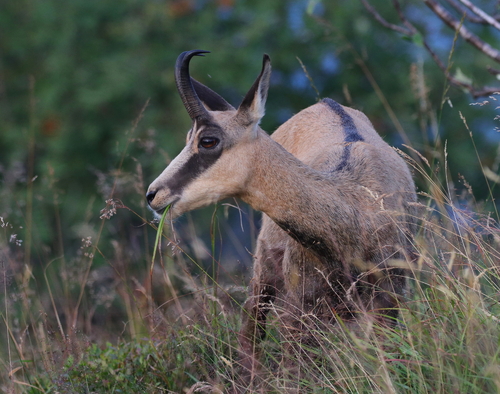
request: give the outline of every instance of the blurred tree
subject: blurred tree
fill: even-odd
[[[479,157],[493,171],[498,171],[498,135],[494,131],[494,115],[488,106],[469,107],[470,96],[459,89],[448,89],[439,68],[433,63],[414,35],[412,44],[401,39],[375,21],[360,2],[344,0],[327,1],[313,0],[272,1],[264,0],[183,0],[125,1],[95,0],[42,1],[20,0],[0,2],[0,160],[2,181],[0,214],[23,213],[30,201],[26,194],[27,178],[33,175],[33,212],[36,217],[37,235],[52,251],[56,250],[57,221],[54,217],[53,200],[57,198],[63,239],[77,245],[85,230],[75,224],[96,217],[111,193],[137,211],[144,208],[141,187],[147,185],[182,147],[189,121],[175,89],[173,68],[177,55],[184,50],[196,48],[211,50],[213,54],[193,62],[192,74],[237,105],[258,74],[263,52],[270,54],[273,64],[273,74],[267,113],[262,126],[270,132],[293,114],[319,99],[308,78],[312,80],[321,97],[327,96],[365,111],[383,137],[398,145],[407,139],[426,155],[433,155],[432,149],[423,149],[440,137],[447,139],[451,173],[465,175],[480,199],[488,196],[469,135],[458,113],[464,114],[472,129]],[[414,1],[401,6],[407,18],[433,41],[435,51],[445,57],[452,51],[454,33],[443,28],[425,14],[428,10],[422,2]],[[452,55],[464,75],[478,75],[477,62],[470,49],[456,45]],[[378,0],[372,4],[388,20],[395,21],[398,14],[391,3]],[[497,37],[486,26],[475,32],[485,40]],[[117,232],[129,229],[124,223],[132,218],[126,216],[114,226]],[[120,168],[121,155],[131,137],[131,142]],[[132,126],[142,112],[142,118],[136,127]],[[142,184],[136,180],[144,173]]]
[[[486,5],[490,8],[494,7],[494,16],[467,0],[448,0],[441,2],[430,0],[423,0],[428,7],[442,22],[455,31],[456,37],[460,36],[465,42],[495,63],[500,63],[500,52],[478,36],[470,29],[474,29],[476,25],[491,27],[495,30],[500,31],[500,25],[498,13],[498,3]],[[412,39],[417,44],[424,47],[442,71],[449,82],[457,86],[468,90],[474,98],[491,95],[499,91],[500,86],[475,86],[470,78],[466,77],[460,69],[456,70],[454,75],[450,73],[452,65],[445,62],[440,57],[424,34],[415,26],[405,14],[408,9],[403,10],[398,0],[393,0],[393,6],[397,13],[400,20],[400,25],[391,23],[384,19],[367,0],[360,0],[371,15],[385,27]],[[484,68],[494,76],[500,75],[500,71],[489,65]],[[473,25],[469,29],[466,25]]]

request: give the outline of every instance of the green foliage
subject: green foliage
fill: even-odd
[[[189,121],[177,95],[173,77],[174,61],[180,52],[197,47],[213,51],[209,56],[192,62],[193,75],[219,92],[236,106],[257,75],[263,52],[270,53],[273,63],[273,80],[263,127],[271,132],[292,114],[314,103],[316,96],[297,58],[303,63],[320,94],[364,110],[382,135],[396,144],[402,143],[397,130],[361,63],[366,63],[410,139],[417,146],[425,145],[428,138],[448,139],[450,169],[465,176],[480,200],[487,196],[479,168],[470,164],[476,159],[457,111],[462,112],[469,121],[482,159],[497,171],[497,151],[485,136],[493,136],[493,113],[486,108],[470,107],[462,92],[453,88],[448,93],[455,107],[442,110],[439,130],[433,129],[432,119],[436,114],[419,112],[430,99],[439,107],[443,94],[442,73],[431,63],[425,62],[425,79],[417,82],[429,93],[417,93],[409,76],[410,65],[425,58],[421,49],[394,36],[370,19],[359,2],[293,1],[289,2],[249,1],[193,1],[181,0],[165,2],[74,0],[68,2],[23,0],[1,3],[0,12],[0,176],[5,186],[0,213],[5,216],[15,215],[24,229],[32,228],[23,222],[24,206],[32,204],[37,225],[33,236],[55,252],[62,243],[75,252],[81,238],[95,234],[97,226],[74,226],[82,218],[95,219],[107,198],[117,198],[139,213],[144,210],[143,197],[134,190],[146,186],[182,146]],[[455,51],[453,73],[477,78],[470,63],[475,57],[463,53],[459,42]],[[34,178],[33,195],[26,196],[25,185]],[[444,42],[454,35],[442,28],[440,33]],[[120,167],[120,183],[113,186],[116,167]],[[425,6],[412,5],[417,14],[425,12]],[[116,228],[123,228],[133,217],[126,217]],[[59,219],[54,218],[54,201],[57,205]],[[131,123],[141,115],[141,120],[136,128]],[[420,115],[422,120],[418,126],[413,120]],[[142,184],[136,186],[133,181],[140,177]],[[430,151],[425,153],[428,159],[435,159]]]
[[[102,349],[96,345],[92,345],[82,359],[77,362],[71,358],[67,360],[63,368],[63,372],[56,377],[56,390],[68,393],[97,392],[129,393],[136,392],[160,393],[168,391],[179,392],[191,379],[189,371],[193,372],[189,365],[192,360],[186,360],[185,347],[180,346],[175,337],[170,337],[160,342],[146,341],[136,341],[114,345],[108,344]]]
[[[211,55],[192,61],[192,74],[237,105],[258,74],[263,52],[271,55],[274,72],[263,127],[270,132],[293,114],[314,103],[317,95],[304,73],[302,64],[321,95],[363,110],[384,138],[398,146],[408,138],[423,209],[417,248],[421,259],[413,265],[412,293],[401,309],[400,323],[395,329],[358,331],[346,326],[321,330],[311,327],[320,344],[319,351],[283,338],[279,315],[275,315],[264,344],[263,385],[273,393],[299,387],[301,392],[392,393],[448,392],[487,393],[500,391],[498,237],[498,136],[494,132],[497,96],[473,106],[461,90],[447,87],[442,74],[421,49],[423,35],[431,31],[446,59],[454,34],[445,27],[428,28],[424,3],[408,2],[420,31],[410,43],[377,25],[358,1],[180,0],[172,1],[24,0],[0,2],[0,313],[5,330],[0,330],[0,390],[7,392],[184,392],[197,383],[202,390],[223,391],[234,383],[237,367],[236,334],[256,231],[254,211],[220,206],[210,226],[213,208],[184,216],[160,243],[150,277],[155,232],[143,197],[148,184],[182,148],[190,121],[178,97],[173,76],[174,61],[181,51],[197,48],[211,50]],[[458,40],[451,57],[451,74],[480,82],[485,78],[478,71],[487,62]],[[388,20],[397,20],[390,2],[377,1]],[[286,357],[298,360],[299,372],[287,370]],[[474,32],[489,40],[491,34],[486,27]]]
[[[61,365],[34,377],[29,393],[52,393],[63,392],[68,394],[79,393],[136,393],[143,392],[152,393],[179,392],[203,380],[220,381],[222,385],[225,379],[229,379],[233,372],[228,360],[233,358],[230,348],[234,347],[235,338],[233,331],[235,327],[235,319],[224,315],[224,323],[230,330],[215,330],[203,323],[194,324],[183,328],[176,326],[161,335],[161,339],[137,339],[129,341],[121,341],[116,344],[107,343],[102,345],[92,344],[82,353],[69,355]]]

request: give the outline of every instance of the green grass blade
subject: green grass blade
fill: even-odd
[[[169,204],[165,209],[163,213],[158,226],[157,231],[154,247],[152,258],[152,260],[150,269],[150,273],[151,275],[153,270],[156,254],[157,251],[160,243],[164,225],[166,215],[170,208]]]

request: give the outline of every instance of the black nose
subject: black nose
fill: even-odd
[[[153,191],[155,190],[147,192],[146,197],[147,200],[149,205],[150,205],[152,201],[153,201],[157,193],[157,191]]]

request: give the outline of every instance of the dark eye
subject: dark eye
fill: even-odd
[[[210,149],[214,148],[219,144],[220,140],[214,137],[204,137],[200,139],[199,146],[204,148],[206,149]]]

